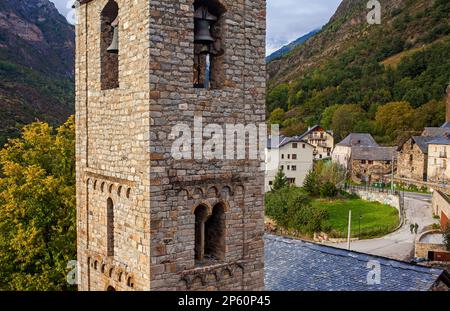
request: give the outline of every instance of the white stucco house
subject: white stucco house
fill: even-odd
[[[267,146],[266,153],[265,189],[266,192],[270,191],[274,180],[279,168],[283,170],[289,182],[294,185],[300,187],[302,186],[306,176],[312,170],[314,162],[314,152],[316,147],[299,137],[287,137],[281,136],[278,142],[269,139]]]

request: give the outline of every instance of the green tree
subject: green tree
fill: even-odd
[[[359,105],[353,104],[340,105],[333,114],[332,123],[332,128],[334,132],[335,136],[338,141],[344,138],[353,131],[356,125],[360,122],[366,119],[366,113]]]
[[[326,108],[323,112],[321,118],[320,124],[325,128],[330,129],[332,126],[333,117],[336,111],[339,107],[339,105],[333,105],[331,106]]]
[[[289,186],[289,183],[282,169],[280,168],[277,173],[274,180],[272,187],[271,186],[272,191],[276,191],[286,187]]]
[[[304,193],[302,189],[294,187],[286,187],[276,191],[267,193],[265,199],[266,215],[275,221],[277,225],[287,230],[294,230],[306,234],[311,234],[323,230],[324,221],[328,219],[328,214],[326,210],[322,208],[312,206],[307,194]]]
[[[64,290],[73,289],[66,281],[68,261],[76,259],[76,245],[75,162],[75,131],[74,118],[72,117],[55,131],[46,123],[34,123],[24,127],[22,137],[10,141],[0,153],[0,290]]]
[[[289,87],[289,85],[284,83],[277,86],[268,94],[267,99],[267,108],[269,112],[270,112],[277,108],[281,108],[285,111],[288,110]]]
[[[445,119],[445,102],[443,101],[432,100],[426,104],[416,109],[413,114],[413,121],[412,125],[415,130],[422,131],[424,127],[439,127],[444,123]]]
[[[272,124],[277,124],[281,125],[283,123],[285,115],[285,111],[284,110],[280,108],[275,108],[270,115],[269,119],[269,123]]]
[[[320,193],[320,187],[317,174],[314,170],[311,170],[307,175],[305,178],[303,185],[304,190],[310,195],[313,196],[318,196]]]
[[[376,116],[376,125],[378,133],[381,135],[390,137],[391,141],[399,140],[411,130],[411,124],[414,110],[408,102],[392,102],[385,105],[379,107]]]

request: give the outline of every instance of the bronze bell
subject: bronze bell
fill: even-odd
[[[195,43],[209,44],[215,41],[211,34],[210,30],[212,23],[218,20],[218,18],[210,13],[209,12],[207,7],[203,6],[196,10],[194,15],[195,19],[195,29],[196,27],[194,39]]]
[[[119,37],[118,20],[118,16],[111,24],[114,30],[113,39],[111,45],[107,48],[107,52],[113,54],[118,54],[119,46]]]

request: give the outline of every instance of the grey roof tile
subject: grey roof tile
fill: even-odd
[[[349,251],[313,243],[270,235],[265,235],[265,284],[267,290],[278,291],[428,291],[436,282],[445,271],[442,270],[412,265],[407,263],[376,256]],[[377,285],[368,285],[367,276],[370,271],[367,267],[368,261],[377,261],[381,267],[381,283]]]

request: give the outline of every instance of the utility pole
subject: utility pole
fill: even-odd
[[[392,158],[392,174],[391,189],[393,195],[394,193],[394,167],[395,153],[393,153]]]
[[[351,224],[352,216],[352,212],[353,211],[349,210],[349,214],[348,231],[348,250],[351,250]]]

